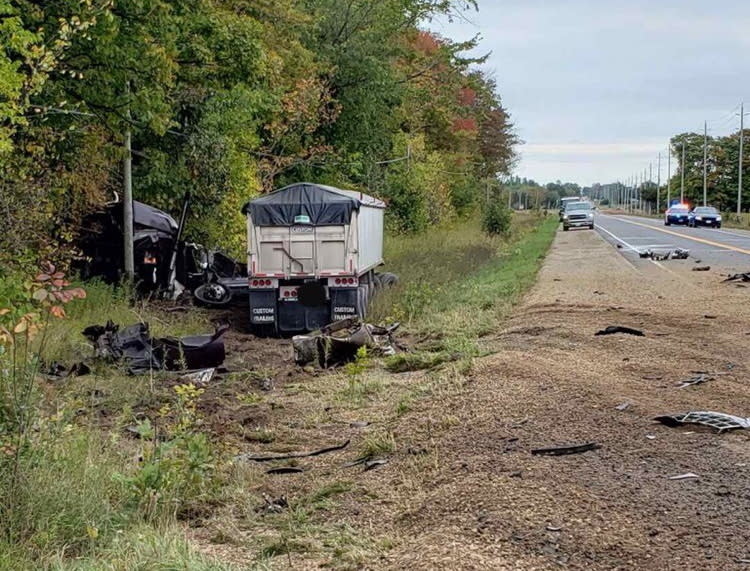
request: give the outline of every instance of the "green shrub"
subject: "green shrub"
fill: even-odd
[[[483,218],[483,228],[486,233],[493,236],[500,235],[508,235],[511,228],[511,213],[504,203],[499,200],[492,200],[484,207]]]

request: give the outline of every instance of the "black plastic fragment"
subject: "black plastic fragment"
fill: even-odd
[[[642,331],[635,329],[627,327],[621,326],[609,326],[604,329],[598,332],[594,335],[599,336],[610,335],[619,333],[632,335],[641,337],[645,337],[645,335]]]
[[[593,442],[580,445],[562,446],[534,449],[531,450],[532,455],[537,455],[558,456],[576,454],[594,450],[601,448],[600,444]]]

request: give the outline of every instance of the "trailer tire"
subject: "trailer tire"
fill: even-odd
[[[399,283],[399,279],[397,275],[392,273],[387,272],[378,275],[382,288],[393,287]]]

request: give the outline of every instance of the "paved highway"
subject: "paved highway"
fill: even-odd
[[[690,261],[701,260],[701,265],[710,265],[713,269],[733,273],[750,271],[750,232],[728,228],[717,229],[709,228],[689,228],[681,226],[665,226],[662,220],[630,216],[600,214],[596,216],[596,228],[603,238],[614,245],[619,244],[618,251],[635,265],[650,264],[650,260],[640,260],[638,251],[652,249],[684,248],[690,250]],[[680,262],[673,260],[665,263],[675,264]]]

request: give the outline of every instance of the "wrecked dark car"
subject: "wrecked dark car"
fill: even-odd
[[[154,207],[136,201],[133,205],[134,243],[134,262],[137,292],[141,295],[178,294],[185,290],[191,291],[197,300],[205,305],[218,306],[247,302],[247,266],[218,251],[210,251],[198,244],[181,240],[181,225],[170,215]],[[83,221],[78,245],[80,253],[72,267],[85,279],[98,278],[109,284],[119,283],[124,275],[123,216],[123,202],[108,204],[104,209],[87,216]],[[187,198],[183,211],[187,209]]]

